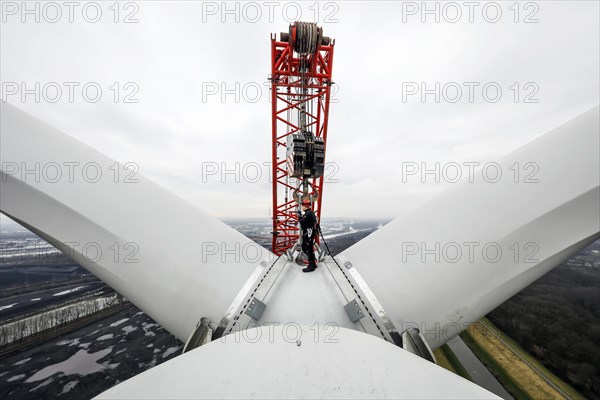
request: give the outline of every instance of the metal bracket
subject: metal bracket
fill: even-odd
[[[431,362],[436,363],[435,357],[425,338],[422,334],[417,328],[411,327],[402,333],[402,338],[403,348],[408,351],[421,357]]]
[[[198,347],[211,341],[212,337],[216,324],[212,323],[209,318],[203,317],[197,324],[194,330],[191,334],[186,342],[182,353],[184,353]]]
[[[344,257],[339,255],[329,261],[324,263],[338,284],[343,283],[340,287],[344,294],[345,299],[348,301],[354,298],[354,302],[357,302],[361,308],[362,316],[369,316],[360,322],[367,333],[371,333],[377,336],[381,335],[386,340],[402,348],[402,339],[394,325],[377,299],[364,280],[350,261]],[[352,317],[348,312],[348,305],[344,308],[352,321]]]
[[[262,302],[255,297],[251,300],[251,301],[245,312],[245,314],[246,314],[255,320],[258,321],[261,317],[266,307],[266,304]]]
[[[357,299],[355,299],[343,307],[345,308],[344,309],[347,314],[352,322],[355,322],[359,320],[365,316],[365,315],[361,308],[356,300]]]
[[[300,247],[300,239],[301,241],[300,237],[298,240],[290,250],[289,248],[286,252],[286,254],[288,261],[294,262],[295,261],[294,256],[295,251]]]

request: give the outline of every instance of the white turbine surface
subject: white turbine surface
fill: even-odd
[[[335,331],[307,326],[292,328],[270,326],[250,329],[241,334],[232,334],[202,346],[140,374],[102,393],[96,399],[163,399],[167,398],[188,399],[241,398],[270,399],[302,398],[317,399],[368,399],[372,398],[413,399],[499,399],[494,394],[434,364],[375,337],[343,328]]]
[[[600,221],[599,108],[597,107],[562,125],[498,161],[504,176],[496,183],[489,183],[476,174],[473,184],[466,180],[396,220],[341,253],[360,272],[399,331],[415,325],[425,335],[432,348],[439,346],[581,249],[599,237]],[[532,177],[540,182],[525,183],[525,174],[534,171],[524,169],[525,163],[535,163],[540,170]],[[521,174],[516,184],[513,173],[518,162]],[[503,251],[498,262],[494,249]],[[463,254],[457,258],[457,243]],[[471,247],[474,256],[467,253]],[[482,252],[486,245],[488,253]],[[490,172],[490,181],[495,173]]]
[[[240,233],[138,174],[138,183],[123,183],[127,171],[122,170],[115,184],[114,161],[95,150],[8,104],[1,102],[1,141],[2,178],[0,196],[0,211],[14,219],[54,245],[127,298],[184,343],[201,317],[207,317],[218,323],[243,285],[263,258],[271,254]],[[82,178],[82,168],[93,164],[100,166],[103,176],[97,183],[91,183]],[[70,164],[74,171],[72,182],[65,175],[56,183],[52,163],[57,163],[65,172]],[[24,169],[34,170],[36,165],[41,169],[46,168],[47,179],[37,178],[33,173],[22,175]],[[236,248],[245,250],[247,257],[236,258],[230,252]],[[95,167],[88,169],[88,180],[95,181]],[[98,248],[102,254],[97,257]]]

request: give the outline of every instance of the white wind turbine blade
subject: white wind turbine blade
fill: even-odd
[[[360,273],[378,299],[388,316],[401,332],[411,326],[418,327],[434,349],[578,251],[598,238],[600,229],[599,162],[599,110],[598,106],[551,131],[498,161],[503,177],[496,183],[489,183],[476,174],[474,182],[464,181],[414,210],[395,220],[343,252],[339,258],[352,264]],[[503,251],[498,262],[494,251]],[[514,169],[520,170],[520,176],[515,180]]]
[[[289,398],[330,399],[380,399],[384,398],[403,399],[499,399],[497,396],[451,372],[373,336],[343,328],[335,330],[312,326],[300,326],[296,329],[287,329],[281,326],[263,326],[223,337],[144,372],[100,394],[96,399],[205,399],[228,398],[284,399]],[[255,367],[259,359],[261,368]]]
[[[273,257],[269,252],[238,232],[138,174],[132,177],[131,172],[97,151],[8,104],[1,102],[1,148],[2,176],[0,196],[0,211],[47,240],[127,298],[181,340],[185,341],[201,318],[206,317],[218,323],[242,287],[263,259]],[[99,171],[102,175],[95,183]]]

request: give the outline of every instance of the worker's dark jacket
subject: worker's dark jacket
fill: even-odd
[[[308,209],[300,218],[299,220],[302,231],[303,236],[307,236],[308,238],[313,239],[316,234],[316,216],[312,210]]]

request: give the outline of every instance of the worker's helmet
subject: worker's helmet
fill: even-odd
[[[303,199],[301,203],[302,206],[306,206],[310,207],[311,205],[311,201],[308,199]]]

